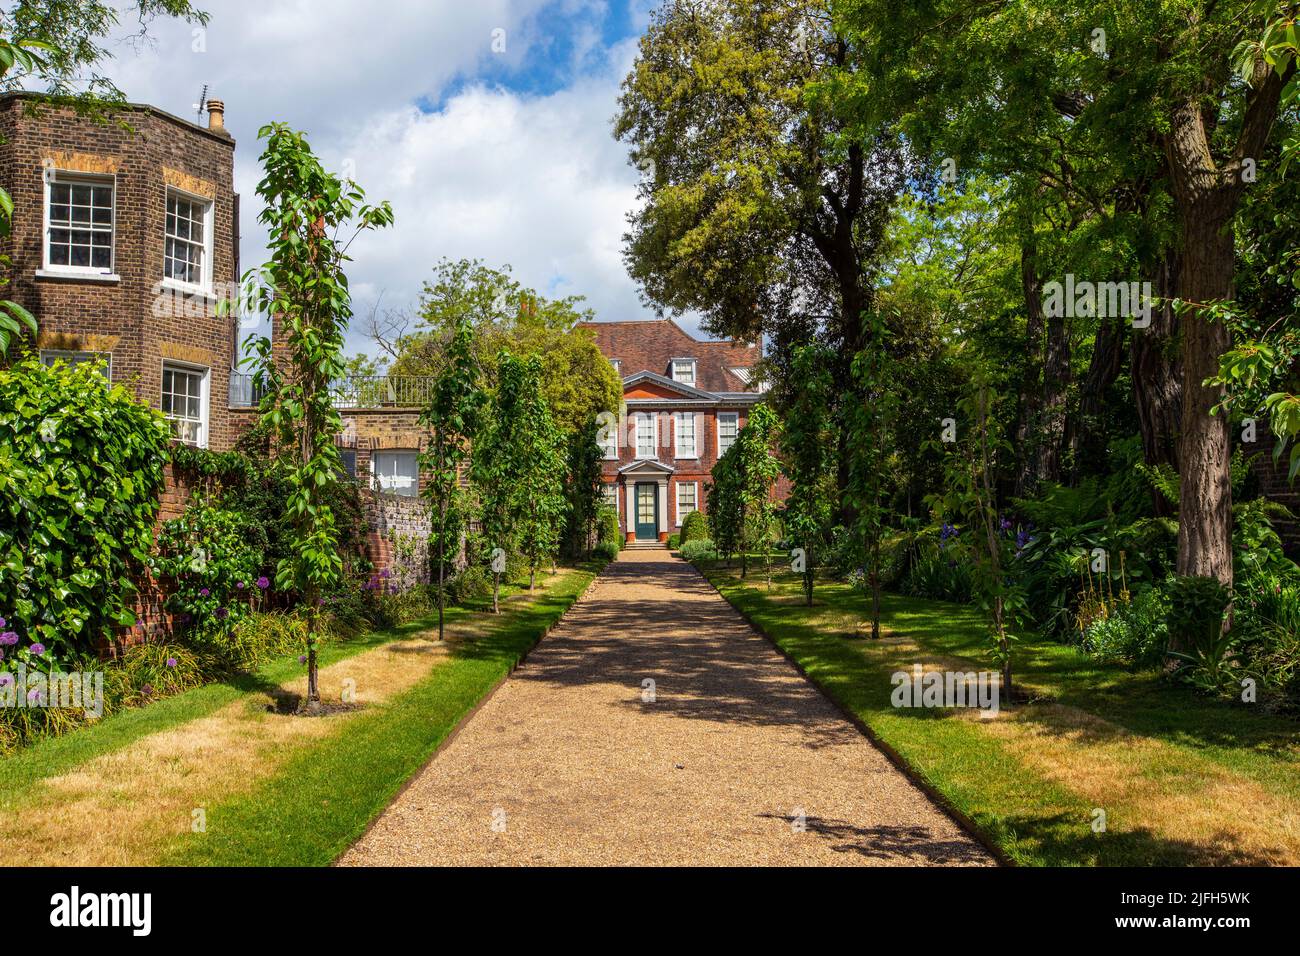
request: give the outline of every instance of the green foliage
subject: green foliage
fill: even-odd
[[[517,551],[526,557],[531,579],[544,560],[556,554],[567,505],[563,491],[565,463],[561,450],[562,439],[540,390],[541,362],[535,355],[521,360],[504,351],[498,356],[497,371],[498,385],[482,435],[474,445],[471,472],[479,496],[485,555],[490,560],[497,549],[507,555]],[[494,587],[494,612],[498,608]],[[494,575],[499,586],[500,573]]]
[[[462,606],[479,601],[491,595],[493,587],[492,580],[484,565],[471,563],[466,565],[453,579],[449,587],[449,595],[454,603]]]
[[[710,538],[700,538],[681,544],[680,553],[683,559],[692,563],[717,560],[719,552]]]
[[[598,515],[597,543],[601,545],[613,544],[617,550],[621,550],[625,543],[624,536],[620,531],[617,510],[603,505],[599,510]]]
[[[343,371],[343,336],[351,315],[349,290],[343,267],[350,259],[346,251],[357,234],[393,223],[390,205],[367,206],[361,188],[326,171],[312,152],[305,136],[282,124],[270,124],[258,132],[267,143],[261,158],[265,172],[257,192],[264,205],[258,220],[268,227],[271,258],[262,268],[255,304],[263,311],[277,313],[285,334],[286,367],[282,369],[272,358],[270,341],[262,339],[255,346],[260,378],[269,386],[261,407],[261,418],[276,439],[276,451],[285,453],[288,490],[287,509],[291,517],[291,550],[277,570],[277,585],[283,589],[296,589],[306,601],[310,624],[308,635],[308,706],[318,703],[316,658],[318,602],[322,593],[337,588],[343,571],[337,522],[323,490],[337,483],[342,469],[335,438],[343,429],[330,387]],[[338,232],[355,222],[353,237],[342,239]]]
[[[681,544],[706,538],[708,534],[708,522],[705,515],[697,510],[693,510],[683,518],[678,537]]]
[[[567,505],[565,538],[567,542],[567,554],[576,557],[588,551],[596,535],[596,525],[602,500],[604,451],[597,441],[601,426],[595,417],[583,428],[567,437],[567,462],[564,487]]]
[[[1119,604],[1114,614],[1093,620],[1083,632],[1080,646],[1086,652],[1104,661],[1120,663],[1139,668],[1157,668],[1165,661],[1168,644],[1168,628],[1169,600],[1160,587],[1146,587],[1137,593],[1130,602]]]
[[[619,554],[620,548],[615,542],[604,541],[597,544],[592,553],[597,557],[609,561],[615,560]]]
[[[785,526],[793,544],[803,550],[805,600],[811,605],[816,570],[829,536],[832,512],[831,502],[835,492],[834,451],[836,442],[833,418],[834,388],[829,368],[830,356],[824,348],[807,346],[794,349],[791,367],[791,390],[782,441],[786,473],[792,485],[785,509]]]
[[[265,557],[266,535],[264,529],[242,513],[220,507],[195,496],[181,517],[164,522],[158,538],[158,554],[152,563],[168,594],[168,608],[178,617],[186,634],[199,644],[226,644],[234,627],[262,603],[264,595],[262,571]]]
[[[746,423],[727,452],[716,462],[712,471],[713,482],[706,489],[710,503],[709,524],[712,535],[726,554],[740,552],[743,574],[747,573],[749,551],[760,550],[765,555],[770,579],[770,553],[777,527],[777,515],[771,492],[780,470],[780,465],[773,452],[779,430],[778,418],[768,405],[760,403],[751,408]]]
[[[498,270],[485,267],[479,260],[441,260],[435,267],[435,279],[424,286],[419,323],[415,331],[390,344],[397,354],[390,375],[435,375],[447,359],[447,348],[462,323],[473,329],[473,351],[489,392],[498,388],[496,358],[503,349],[515,355],[538,355],[541,362],[541,389],[557,427],[568,433],[579,432],[594,415],[618,408],[622,397],[621,383],[610,362],[601,354],[591,331],[577,326],[594,318],[592,311],[581,308],[581,296],[549,300],[511,278],[509,265]]]
[[[954,542],[946,542],[943,548],[930,546],[923,549],[900,583],[900,591],[904,594],[919,597],[963,603],[970,603],[975,595],[975,584],[972,569],[973,564],[964,547]],[[864,580],[864,584],[869,588],[869,582]]]
[[[160,414],[138,403],[124,388],[106,389],[102,373],[87,362],[72,369],[60,362],[48,369],[33,357],[0,371],[0,538],[0,615],[20,640],[23,653],[35,643],[43,644],[48,661],[65,662],[81,658],[112,637],[114,627],[134,625],[134,578],[149,558],[171,431]],[[11,649],[5,663],[16,657]]]
[[[1170,646],[1169,656],[1181,663],[1178,673],[1201,689],[1217,692],[1224,690],[1233,680],[1232,653],[1237,637],[1226,628],[1224,619],[1231,600],[1231,593],[1215,579],[1199,577],[1178,577],[1171,580],[1165,589],[1170,604],[1167,622]]]
[[[444,589],[447,569],[459,555],[469,502],[461,483],[462,473],[470,457],[470,446],[480,427],[486,396],[481,386],[481,372],[473,354],[473,327],[462,319],[453,329],[446,355],[432,387],[428,404],[421,414],[420,423],[433,431],[431,446],[421,457],[421,467],[429,477],[424,495],[432,502],[435,525],[429,543],[431,561],[437,570],[439,622],[439,640],[443,638],[445,599]]]

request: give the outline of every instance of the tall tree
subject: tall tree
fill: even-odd
[[[308,681],[306,709],[319,710],[317,657],[320,595],[339,585],[342,566],[335,516],[327,501],[327,490],[343,469],[335,440],[343,426],[329,387],[342,374],[344,334],[351,316],[350,297],[344,265],[351,260],[346,251],[361,232],[391,225],[393,216],[390,204],[366,205],[361,188],[325,170],[309,146],[305,135],[277,122],[258,131],[266,145],[261,157],[265,175],[256,189],[265,206],[258,219],[268,228],[271,259],[258,270],[247,275],[258,309],[276,315],[285,335],[286,368],[281,369],[272,358],[271,342],[263,337],[256,346],[261,378],[271,385],[261,407],[262,417],[278,440],[277,453],[284,458],[289,491],[286,507],[292,523],[290,552],[277,569],[278,587],[300,593],[308,618]],[[345,239],[339,234],[350,227],[354,231]]]
[[[435,278],[425,284],[418,316],[413,319],[399,313],[386,319],[372,318],[368,331],[391,360],[390,375],[434,375],[445,358],[445,349],[460,321],[468,322],[474,330],[475,351],[489,390],[496,387],[496,357],[503,348],[515,355],[538,355],[542,363],[541,387],[556,424],[569,434],[581,430],[592,416],[618,408],[622,395],[621,381],[596,344],[592,331],[577,326],[594,318],[593,311],[583,308],[581,296],[548,299],[513,279],[509,265],[494,270],[476,259],[441,260],[435,268]]]
[[[421,413],[420,422],[432,431],[432,439],[420,465],[429,478],[425,493],[432,503],[436,521],[436,530],[431,550],[437,568],[439,641],[444,635],[446,569],[459,554],[464,523],[458,518],[465,513],[465,494],[461,484],[462,474],[469,459],[471,443],[477,434],[486,397],[481,386],[481,373],[474,353],[472,325],[463,319],[456,325],[443,362],[432,386],[428,403]]]
[[[827,0],[777,4],[766,0],[670,0],[653,13],[633,69],[624,82],[614,133],[631,146],[632,158],[644,172],[639,191],[644,204],[631,216],[625,255],[630,272],[652,304],[674,311],[699,310],[709,331],[753,341],[763,332],[779,339],[812,320],[841,357],[854,355],[864,342],[863,312],[871,303],[871,274],[892,201],[904,181],[902,154],[891,138],[846,136],[836,97],[818,94],[858,69],[850,47],[832,30]],[[846,357],[835,370],[838,385],[849,379]]]
[[[896,119],[915,140],[946,141],[967,162],[1035,173],[1065,200],[1086,206],[1119,230],[1133,250],[1132,261],[1148,274],[1176,260],[1178,267],[1171,291],[1185,304],[1177,323],[1183,384],[1178,453],[1182,488],[1177,568],[1183,574],[1232,581],[1229,443],[1225,419],[1209,414],[1222,396],[1219,386],[1206,385],[1231,342],[1225,324],[1213,320],[1215,308],[1231,298],[1236,249],[1232,221],[1268,140],[1293,63],[1274,71],[1255,50],[1239,75],[1231,67],[1233,52],[1243,40],[1256,40],[1278,3],[1221,4],[1211,0],[1095,0],[1066,7],[1045,3],[973,5],[953,0],[902,9],[883,0],[847,0],[836,7],[843,28],[870,66],[858,100],[873,122]]]
[[[735,441],[738,500],[740,507],[740,539],[738,543],[742,565],[742,577],[747,575],[749,551],[762,546],[769,588],[771,581],[771,554],[776,518],[773,487],[781,468],[774,452],[780,425],[775,413],[766,403],[759,403],[751,408],[745,427],[740,430]]]

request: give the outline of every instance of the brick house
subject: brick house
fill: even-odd
[[[234,141],[224,127],[223,104],[211,100],[206,128],[150,106],[130,104],[102,123],[65,108],[40,105],[22,92],[0,95],[0,181],[13,198],[12,234],[4,245],[13,262],[9,293],[40,319],[37,347],[44,362],[103,359],[112,382],[132,389],[139,399],[164,412],[180,441],[219,451],[233,446],[242,418],[228,400],[238,332],[236,319],[217,316],[217,298],[235,288],[238,271],[238,198],[233,189]]]
[[[684,517],[695,509],[707,514],[705,487],[713,466],[746,423],[749,409],[763,397],[751,384],[752,370],[761,358],[761,346],[732,341],[698,341],[670,319],[587,323],[604,355],[612,362],[623,380],[624,409],[607,442],[604,472],[606,502],[618,512],[621,530],[629,541],[664,541],[679,530]]]

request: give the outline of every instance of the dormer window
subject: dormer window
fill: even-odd
[[[696,361],[692,359],[673,359],[671,365],[671,376],[673,381],[690,386],[694,386],[696,382]]]
[[[621,360],[614,358],[616,359],[610,359],[610,362],[615,372],[621,376]]]

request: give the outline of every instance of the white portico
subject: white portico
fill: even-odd
[[[626,519],[624,525],[628,541],[666,541],[669,534],[669,478],[675,471],[674,467],[653,459],[643,459],[629,463],[618,470],[619,495]]]

